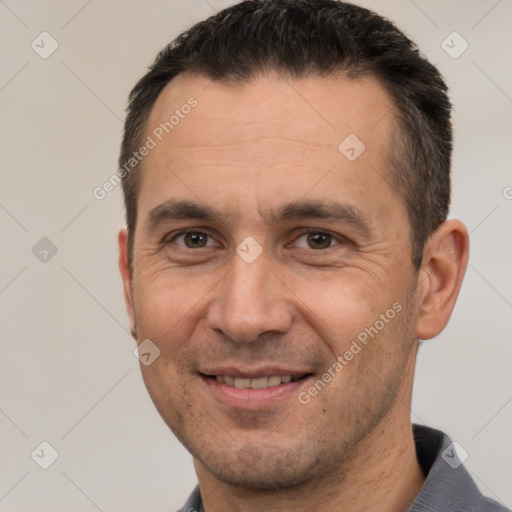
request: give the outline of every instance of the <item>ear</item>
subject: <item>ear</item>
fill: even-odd
[[[459,293],[468,262],[469,250],[469,238],[467,230],[464,224],[457,220],[448,220],[441,224],[437,230],[433,233],[425,245],[424,258],[420,272],[418,288],[419,296],[419,308],[416,326],[416,339],[430,339],[439,334],[445,327],[451,315]]]
[[[119,258],[119,268],[123,284],[125,304],[130,321],[130,331],[135,340],[137,340],[136,333],[135,314],[134,310],[132,286],[132,278],[128,254],[128,235],[127,230],[124,228],[119,231],[118,236]]]

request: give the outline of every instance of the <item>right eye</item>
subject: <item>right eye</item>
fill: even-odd
[[[183,231],[175,235],[164,243],[167,245],[174,243],[179,246],[184,248],[191,249],[200,249],[205,247],[209,247],[219,245],[215,241],[211,236],[204,232],[193,230],[186,230],[188,231]]]

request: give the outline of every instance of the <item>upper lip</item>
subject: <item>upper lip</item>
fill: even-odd
[[[285,368],[281,366],[263,366],[248,368],[249,367],[228,366],[210,367],[201,369],[200,373],[207,376],[226,376],[246,378],[253,379],[251,378],[278,376],[285,376],[289,375],[293,377],[298,377],[313,373],[309,370],[305,370]]]

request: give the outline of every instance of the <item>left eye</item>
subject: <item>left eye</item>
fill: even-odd
[[[320,249],[325,249],[337,244],[339,243],[333,236],[328,233],[317,231],[311,231],[303,234],[296,239],[296,244],[298,248],[313,249],[317,250]]]
[[[203,232],[197,232],[193,231],[191,232],[186,232],[176,236],[173,240],[178,245],[192,249],[215,245],[213,239],[207,234]]]

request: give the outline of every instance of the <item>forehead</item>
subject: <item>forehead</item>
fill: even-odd
[[[271,208],[277,208],[279,199],[294,201],[311,192],[316,192],[317,198],[340,191],[359,193],[366,187],[368,194],[389,194],[391,189],[384,176],[389,137],[394,125],[393,102],[378,80],[370,78],[355,80],[340,76],[293,79],[275,75],[260,76],[242,84],[213,81],[201,76],[180,74],[167,85],[158,98],[148,119],[145,136],[152,139],[154,146],[142,162],[142,182],[139,198],[141,212],[176,194],[227,207],[227,201],[232,209],[245,210],[252,204],[259,210],[265,202]]]
[[[194,134],[199,134],[203,143],[231,144],[235,134],[218,128],[237,127],[237,141],[250,140],[253,136],[292,135],[298,141],[311,141],[312,135],[317,143],[332,144],[350,130],[361,138],[369,140],[372,131],[392,109],[393,103],[391,97],[377,79],[369,77],[354,80],[340,74],[323,77],[315,76],[297,79],[275,74],[268,74],[255,77],[248,82],[236,83],[225,81],[213,81],[206,77],[180,74],[165,87],[155,102],[147,124],[147,132],[151,133],[155,128],[169,121],[173,113],[180,117],[171,121],[175,124],[169,134],[176,143],[192,143]],[[197,106],[190,109],[186,106],[192,97],[196,100]]]

